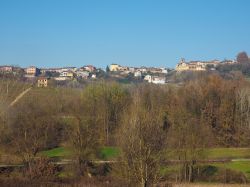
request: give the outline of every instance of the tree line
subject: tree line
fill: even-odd
[[[183,85],[166,85],[136,84],[124,85],[112,82],[98,82],[79,89],[65,88],[34,88],[17,103],[12,107],[1,106],[1,154],[15,155],[17,160],[25,166],[22,172],[22,177],[35,180],[56,176],[57,168],[46,158],[41,158],[39,152],[61,146],[68,147],[71,151],[70,157],[73,167],[67,169],[79,177],[93,175],[96,171],[92,161],[97,159],[99,148],[106,146],[114,146],[119,148],[120,153],[113,164],[109,164],[106,168],[107,172],[102,172],[122,181],[127,184],[136,184],[140,186],[149,186],[162,180],[161,169],[163,165],[167,167],[167,161],[173,159],[182,163],[175,180],[193,182],[197,174],[197,161],[206,157],[205,150],[210,147],[249,147],[250,119],[250,83],[243,78],[235,80],[226,80],[217,75],[211,75],[187,82]],[[168,153],[173,153],[174,157],[170,157]]]

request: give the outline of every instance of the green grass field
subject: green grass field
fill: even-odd
[[[117,157],[119,154],[119,148],[115,147],[103,147],[102,149],[101,147],[100,154],[100,158],[106,160],[107,160]]]
[[[250,158],[250,148],[213,148],[205,151],[206,159],[233,159]],[[49,149],[51,150],[42,151],[41,154],[50,157],[61,157],[68,156],[72,153],[71,152],[68,148],[62,147],[57,147],[59,148]],[[100,155],[102,159],[108,159],[117,157],[119,154],[119,148],[115,147],[108,147],[108,146],[100,149]]]
[[[48,150],[40,152],[41,155],[46,156],[51,158],[54,157],[66,157],[71,155],[71,151],[67,148],[63,147],[57,147],[59,148],[55,148]]]
[[[206,156],[206,159],[237,159],[250,158],[250,148],[211,148],[213,149],[209,149],[205,152]],[[250,180],[250,161],[249,161],[235,160],[237,161],[222,163],[216,163],[210,164],[218,168],[226,168],[230,169],[244,173],[249,180]],[[56,148],[40,152],[41,155],[47,156],[52,158],[53,157],[61,158],[70,156],[73,153],[67,148],[63,147],[60,147]],[[110,160],[116,158],[119,154],[119,148],[115,147],[107,147],[100,148],[98,156],[100,160]],[[171,167],[167,168],[162,168],[162,173],[167,173],[171,171],[175,171],[176,167],[173,168]]]
[[[61,147],[57,147],[59,148],[55,148],[48,150],[40,152],[41,155],[46,156],[51,158],[56,157],[67,157],[71,155],[72,153],[72,152],[69,148]],[[99,152],[98,157],[99,155],[100,159],[107,160],[117,157],[119,154],[119,149],[116,147],[104,147],[100,149]]]
[[[210,164],[218,168],[225,168],[244,173],[246,177],[250,180],[250,161],[237,161],[233,162],[221,163]]]
[[[208,159],[224,159],[229,158],[227,159],[242,158],[250,158],[250,148],[213,148],[211,149],[207,149],[209,150],[205,151],[205,155],[206,155]]]

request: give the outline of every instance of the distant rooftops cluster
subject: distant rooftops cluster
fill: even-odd
[[[111,72],[115,72],[121,74],[127,75],[129,74],[133,74],[133,76],[138,78],[142,78],[146,81],[150,83],[159,84],[164,84],[166,83],[166,79],[165,75],[168,73],[169,69],[168,68],[146,67],[134,67],[122,66],[118,64],[111,64],[109,67],[109,71]]]
[[[167,68],[163,68],[149,67],[144,67],[146,66],[140,67],[134,67],[122,66],[118,64],[111,64],[109,67],[110,71],[115,72],[120,72],[131,73],[140,72],[145,73],[149,72],[154,73],[161,73],[165,74],[168,73],[168,69]]]
[[[163,67],[144,67],[146,66],[138,67],[134,67],[124,66],[117,64],[112,64],[107,67],[105,71],[92,65],[86,65],[79,68],[75,67],[46,68],[39,68],[32,66],[26,68],[22,68],[8,65],[4,66],[0,66],[0,72],[5,74],[11,73],[14,75],[18,75],[29,80],[37,80],[40,86],[40,87],[44,86],[46,87],[48,83],[48,79],[52,79],[56,81],[61,81],[74,80],[107,78],[110,79],[128,79],[136,81],[146,81],[150,83],[159,84],[165,84],[167,75],[169,72],[174,70],[169,68]],[[234,64],[246,62],[250,62],[250,60],[246,53],[239,53],[236,60],[225,60],[221,61],[217,60],[205,61],[192,61],[186,62],[185,59],[181,59],[179,63],[176,65],[175,72],[190,71],[198,71],[215,70],[218,65]]]
[[[128,77],[131,77],[136,80],[144,80],[150,83],[161,84],[165,84],[165,76],[169,71],[170,69],[162,67],[163,68],[151,67],[133,67],[123,66],[116,64],[112,64],[106,67],[106,72],[99,68],[97,68],[92,65],[87,65],[79,68],[75,67],[48,68],[39,68],[32,66],[25,68],[20,68],[23,72],[23,77],[31,80],[37,79],[39,87],[46,87],[48,83],[47,79],[52,79],[56,81],[76,80],[85,79],[99,79],[98,75],[104,72],[111,78],[120,79]],[[1,66],[0,71],[8,73],[13,72],[14,66]]]
[[[180,72],[183,71],[202,71],[211,70],[215,70],[215,66],[216,67],[221,64],[234,64],[238,62],[234,60],[225,60],[221,61],[217,60],[205,61],[194,61],[186,62],[184,58],[183,57],[179,63],[178,63],[176,67],[176,71]]]

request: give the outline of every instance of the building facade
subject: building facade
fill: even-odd
[[[37,76],[39,72],[38,68],[34,67],[36,66],[31,66],[27,68],[26,69],[26,74],[32,76]]]
[[[13,71],[13,67],[11,66],[0,66],[0,71],[3,72],[12,72]]]
[[[205,71],[206,69],[207,64],[205,62],[197,61],[192,61],[188,63],[184,61],[186,60],[182,59],[181,60],[177,65],[176,67],[176,71],[180,72],[183,71]]]
[[[47,87],[48,85],[48,79],[44,77],[39,77],[37,81],[37,86],[40,87]]]

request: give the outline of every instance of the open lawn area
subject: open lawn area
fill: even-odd
[[[233,160],[232,162],[218,163],[214,163],[208,164],[219,168],[225,168],[244,173],[246,177],[250,180],[250,161],[246,160],[239,160],[245,158],[250,158],[250,149],[248,148],[212,148],[214,149],[209,149],[205,152],[206,156],[206,159],[239,159],[237,160]],[[41,155],[47,156],[53,158],[53,157],[62,158],[70,156],[73,152],[68,148],[63,147],[60,147],[56,148],[40,152]],[[100,149],[98,153],[98,158],[101,160],[111,160],[115,158],[119,155],[119,148],[115,147],[108,147],[108,146]],[[163,167],[161,172],[164,173],[173,172],[177,170],[178,168],[170,166],[171,167],[164,168],[166,167]]]
[[[56,157],[61,157],[61,158],[70,156],[72,153],[72,152],[69,148],[63,147],[57,147],[59,148],[55,148],[48,150],[40,152],[41,155],[46,156],[51,158]],[[109,160],[118,156],[119,154],[119,148],[115,147],[108,147],[108,146],[100,149],[98,153],[98,157],[103,160]]]
[[[250,148],[212,148],[205,151],[205,156],[209,159],[229,159],[246,158],[250,158]]]
[[[101,159],[108,160],[112,159],[118,156],[119,156],[119,148],[115,147],[105,147],[101,148],[101,149],[99,154]]]
[[[55,148],[48,150],[40,152],[41,155],[46,156],[51,158],[54,157],[66,157],[71,155],[72,153],[70,149],[63,147],[58,147],[56,148]]]
[[[218,163],[210,164],[218,168],[225,168],[230,169],[235,171],[239,171],[243,173],[244,173],[244,174],[248,179],[249,181],[250,179],[250,161],[232,161],[234,162]]]
[[[210,148],[212,149],[207,149],[205,152],[205,159],[238,159],[249,158],[250,160],[250,148]],[[52,157],[58,157],[71,156],[69,155],[73,152],[68,149],[68,148],[63,147],[60,147],[56,148],[40,152],[45,156]],[[105,160],[117,157],[119,154],[119,148],[106,146],[106,147],[101,148],[99,152],[100,158],[104,159]]]

